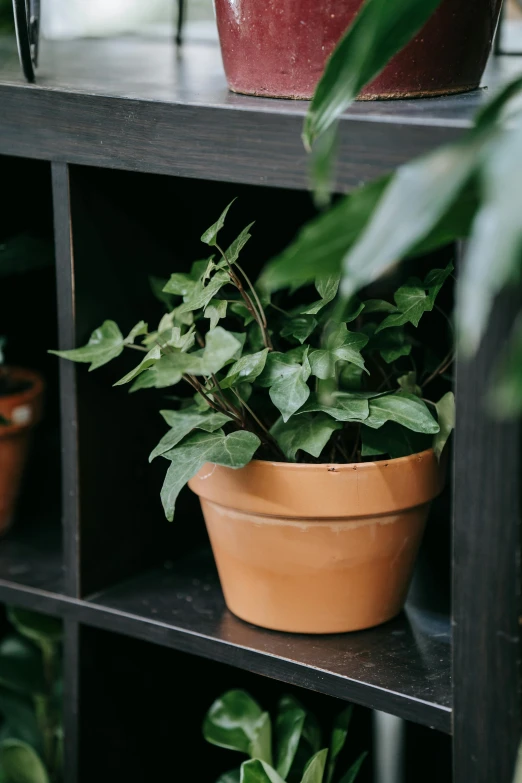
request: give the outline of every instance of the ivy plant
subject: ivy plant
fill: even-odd
[[[331,731],[328,746],[323,748],[323,732],[316,717],[291,695],[282,696],[278,704],[274,723],[271,718],[247,692],[240,690],[232,690],[225,693],[213,703],[206,716],[203,725],[203,735],[209,743],[228,749],[237,751],[249,757],[241,766],[220,776],[218,783],[354,783],[367,753],[362,753],[342,776],[335,770],[339,756],[345,745],[353,709],[351,705],[336,716]]]
[[[153,331],[141,320],[125,334],[114,321],[105,321],[82,348],[53,352],[67,359],[90,364],[91,371],[119,357],[125,349],[140,353],[140,362],[115,385],[130,385],[130,391],[153,388],[167,390],[171,400],[173,387],[181,385],[192,395],[178,397],[176,407],[159,411],[169,428],[149,457],[163,459],[169,464],[161,495],[167,519],[172,520],[179,491],[206,462],[239,469],[255,458],[279,461],[347,463],[376,458],[404,456],[433,446],[439,456],[452,426],[452,394],[439,401],[428,401],[431,382],[450,367],[453,348],[432,368],[415,336],[415,329],[426,312],[434,317],[435,299],[453,267],[432,270],[424,279],[410,278],[394,292],[393,301],[353,298],[346,304],[338,300],[339,275],[318,274],[313,291],[270,297],[262,287],[254,286],[238,259],[250,237],[251,224],[224,250],[219,240],[230,205],[202,237],[202,241],[214,251],[210,257],[195,262],[188,273],[175,272],[160,286],[154,283],[167,310]]]
[[[0,783],[60,783],[63,778],[62,681],[61,647],[62,633],[61,622],[50,617],[19,608],[9,608],[7,616],[14,630],[0,642],[0,717],[4,719],[0,726]]]

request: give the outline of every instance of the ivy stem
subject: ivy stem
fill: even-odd
[[[276,452],[284,461],[287,461],[286,456],[275,439],[268,430],[251,408],[248,405],[240,396],[236,390],[232,389],[233,392],[240,402],[257,424],[263,433],[263,438]]]
[[[129,348],[143,352],[148,352],[149,350],[147,347],[139,345],[131,344],[126,344],[125,347]]]
[[[454,361],[455,355],[452,350],[442,361],[436,369],[432,373],[422,384],[422,389],[431,382],[438,376],[445,372],[451,365]]]

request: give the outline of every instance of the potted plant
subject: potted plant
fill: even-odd
[[[1,731],[0,748],[0,780],[4,783],[60,783],[63,778],[62,676],[61,642],[62,638],[62,623],[57,619],[20,608],[9,608],[7,614],[12,627],[11,632],[0,642],[0,707]]]
[[[217,746],[237,751],[249,757],[240,767],[220,776],[217,783],[306,783],[354,783],[367,753],[362,753],[342,776],[337,773],[336,768],[341,752],[345,745],[353,709],[351,705],[342,710],[334,719],[328,747],[323,748],[322,729],[315,715],[309,711],[294,697],[286,695],[279,700],[275,722],[270,717],[249,694],[242,690],[232,690],[225,693],[212,704],[204,720],[203,735],[208,742]]]
[[[33,427],[39,422],[43,409],[44,381],[40,374],[30,369],[6,365],[4,351],[7,338],[0,336],[0,535],[6,533],[12,522],[17,499],[29,450]],[[52,263],[52,252],[49,243],[27,234],[22,234],[13,237],[0,244],[0,276],[17,274],[43,268]]]
[[[345,49],[337,64],[339,73],[355,56],[375,69],[375,80],[359,95],[359,99],[422,97],[461,92],[478,87],[491,47],[502,0],[406,0],[323,0],[319,2],[307,0],[261,3],[257,0],[243,0],[239,3],[228,0],[214,0],[224,65],[230,89],[236,92],[272,97],[311,98],[329,57],[347,29],[346,40],[351,37],[351,27],[366,31],[360,48]],[[391,33],[381,38],[373,36],[374,22],[383,27],[389,25]],[[405,45],[414,32],[418,35],[384,68],[386,62]]]
[[[126,347],[143,352],[143,359],[115,385],[132,383],[131,389],[169,389],[182,383],[194,396],[179,399],[175,410],[161,410],[169,429],[149,457],[162,458],[169,464],[161,496],[167,519],[173,518],[177,496],[185,484],[199,494],[227,605],[241,619],[276,630],[317,633],[350,631],[382,623],[397,614],[403,605],[430,502],[442,489],[443,478],[438,459],[452,426],[452,394],[435,403],[426,402],[431,382],[448,366],[450,358],[431,368],[421,353],[419,376],[410,360],[414,339],[405,325],[417,326],[424,312],[432,312],[437,295],[453,267],[432,270],[423,281],[413,278],[395,292],[394,301],[352,299],[347,308],[336,300],[338,277],[319,277],[315,302],[275,297],[256,289],[239,263],[239,255],[250,236],[248,225],[225,251],[218,242],[229,206],[214,225],[203,234],[202,241],[216,250],[208,260],[195,262],[189,274],[173,273],[162,290],[176,300],[152,332],[142,320],[125,337],[113,321],[105,321],[82,348],[53,353],[97,368],[120,355]]]

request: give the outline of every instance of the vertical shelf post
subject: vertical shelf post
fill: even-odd
[[[60,359],[61,440],[62,446],[62,501],[63,553],[65,569],[65,592],[72,597],[80,597],[79,561],[79,477],[77,436],[78,432],[78,422],[76,398],[76,371],[73,363]],[[52,162],[52,181],[57,292],[59,346],[61,350],[75,347],[74,257],[73,257],[68,164]]]
[[[506,343],[516,308],[516,298],[509,294],[500,296],[495,304],[487,333],[476,356],[470,361],[458,359],[456,379],[457,408],[454,467],[453,586],[453,693],[454,783],[512,783],[515,759],[520,735],[520,656],[519,633],[520,568],[519,557],[520,431],[517,421],[496,421],[489,416],[485,404],[485,396],[501,351]]]

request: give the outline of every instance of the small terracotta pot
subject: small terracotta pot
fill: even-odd
[[[363,5],[363,0],[214,0],[225,71],[230,89],[236,92],[271,97],[310,98],[332,51]],[[361,94],[361,99],[427,97],[466,91],[478,87],[490,52],[502,0],[444,0],[418,36],[399,53],[376,79]]]
[[[23,368],[11,367],[6,369],[15,382],[30,384],[25,390],[10,395],[0,396],[0,415],[10,423],[6,425],[0,423],[0,535],[5,534],[11,525],[16,501],[18,496],[29,447],[32,428],[41,418],[43,404],[44,382],[39,374]]]
[[[190,488],[199,495],[226,602],[231,612],[250,623],[275,630],[302,633],[334,633],[358,630],[378,625],[394,617],[403,607],[431,500],[439,494],[443,485],[443,473],[431,449],[416,455],[388,461],[342,465],[275,463],[255,460],[239,471],[207,463],[189,483]]]

